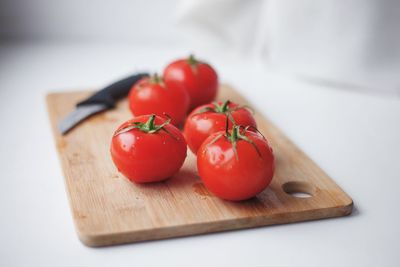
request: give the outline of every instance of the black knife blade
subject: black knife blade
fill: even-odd
[[[146,73],[138,73],[118,81],[98,91],[88,98],[80,102],[76,105],[76,109],[72,112],[65,118],[59,123],[59,128],[60,132],[64,135],[81,122],[87,118],[93,115],[101,112],[106,110],[114,108],[118,100],[126,96],[129,92],[132,86],[141,79],[145,77],[150,76]]]

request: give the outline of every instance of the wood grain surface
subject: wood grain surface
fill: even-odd
[[[230,202],[219,199],[208,192],[197,175],[195,156],[189,152],[184,165],[178,174],[164,182],[143,185],[131,183],[118,172],[111,160],[109,150],[112,135],[117,126],[131,117],[126,100],[120,102],[117,108],[91,117],[65,136],[60,135],[57,128],[58,122],[74,109],[75,104],[89,95],[87,90],[77,92],[53,93],[47,96],[48,110],[64,175],[70,204],[78,235],[81,241],[88,246],[101,246],[198,234],[220,231],[287,223],[348,215],[352,212],[353,203],[351,198],[312,161],[277,129],[273,124],[256,111],[256,119],[260,130],[269,139],[276,157],[276,171],[271,185],[254,199],[240,202]],[[221,86],[218,99],[223,100],[228,99],[243,104],[250,104],[233,89],[227,86]],[[299,198],[289,193],[304,192],[313,195],[308,198]]]

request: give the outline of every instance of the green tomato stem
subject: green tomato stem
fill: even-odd
[[[196,66],[199,62],[194,56],[195,55],[191,54],[190,55],[187,60],[188,64],[192,66]]]
[[[154,130],[155,128],[154,122],[155,120],[155,116],[154,114],[150,116],[147,122],[143,125],[143,129],[149,131]]]
[[[127,132],[133,129],[137,129],[138,130],[146,133],[153,134],[158,132],[162,130],[176,139],[176,137],[171,134],[166,128],[165,130],[165,126],[171,122],[171,118],[170,118],[161,124],[156,126],[155,121],[156,115],[154,114],[153,113],[145,123],[139,122],[133,122],[127,125],[126,126],[115,133],[114,136]]]
[[[155,84],[159,84],[163,82],[163,80],[161,76],[160,76],[156,73],[154,73],[150,78],[150,83]]]

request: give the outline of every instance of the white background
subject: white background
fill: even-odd
[[[189,45],[174,23],[175,1],[87,1],[8,1],[0,2],[0,30],[2,38],[0,49],[0,166],[2,172],[0,183],[0,266],[207,266],[250,266],[254,265],[287,266],[399,266],[400,218],[399,214],[400,158],[400,98],[386,94],[366,93],[325,82],[316,83],[270,66],[263,61],[233,51]],[[79,242],[75,233],[60,167],[51,134],[45,103],[46,92],[86,88],[98,88],[135,70],[160,70],[170,60],[190,53],[195,52],[215,65],[223,82],[232,84],[279,127],[341,186],[355,201],[355,211],[348,217],[181,238],[96,249],[86,247]]]

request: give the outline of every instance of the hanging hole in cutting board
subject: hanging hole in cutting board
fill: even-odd
[[[316,190],[315,187],[306,182],[296,181],[290,181],[292,182],[287,182],[282,185],[282,190],[283,188],[284,192],[294,197],[301,198],[309,198],[315,195]]]

